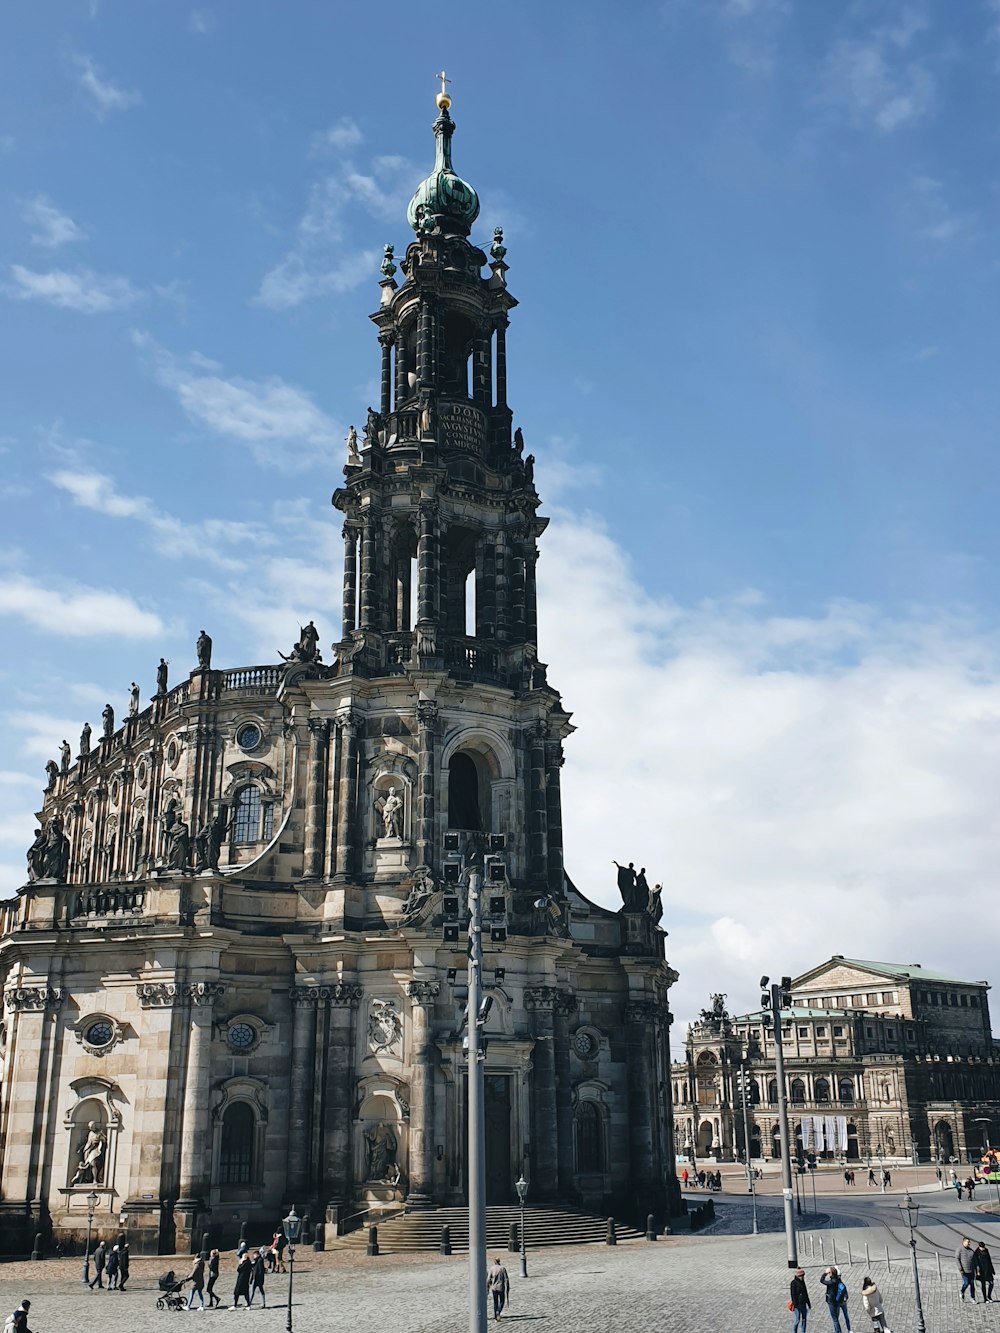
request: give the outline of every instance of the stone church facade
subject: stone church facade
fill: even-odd
[[[846,1161],[966,1163],[1000,1142],[1000,1051],[991,1034],[987,982],[958,980],[922,967],[835,957],[792,980],[793,1007],[781,1015],[790,1132],[801,1147],[803,1118],[841,1116],[847,1121]],[[672,1077],[677,1151],[688,1158],[732,1161],[744,1154],[746,1137],[737,1076],[743,1071],[750,1091],[747,1125],[751,1158],[779,1157],[777,1087],[774,1069],[774,1034],[763,1011],[730,1017],[720,994],[689,1030],[683,1059],[674,1062]]]
[[[228,1241],[242,1220],[269,1229],[289,1206],[335,1223],[369,1210],[457,1203],[465,1198],[464,873],[471,857],[483,859],[487,893],[484,981],[493,1003],[485,1026],[488,1200],[507,1204],[523,1170],[534,1202],[565,1201],[627,1214],[677,1213],[667,993],[677,974],[666,963],[657,901],[634,891],[617,914],[586,900],[564,871],[559,770],[572,723],[538,656],[535,569],[545,519],[507,396],[508,265],[499,231],[487,255],[468,238],[479,200],[452,168],[450,99],[438,97],[435,168],[409,205],[414,236],[400,264],[387,246],[376,314],[381,392],[362,432],[349,434],[343,482],[332,496],[344,534],[342,635],[325,662],[311,623],[279,663],[219,669],[203,631],[189,676],[172,685],[162,659],[154,696],[143,706],[135,686],[121,726],[107,707],[100,734],[52,763],[25,887],[2,907],[0,954],[4,1007],[0,1044],[0,1247],[13,1252],[39,1230],[63,1240],[86,1232],[86,1195],[98,1192],[97,1225],[126,1224],[135,1250],[169,1252],[190,1248],[206,1229]]]

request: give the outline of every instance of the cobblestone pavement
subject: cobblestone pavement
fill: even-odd
[[[517,1256],[502,1255],[511,1275],[510,1323],[537,1323],[549,1333],[665,1330],[669,1333],[770,1333],[789,1329],[787,1256],[783,1236],[714,1237],[710,1235],[624,1243],[613,1249],[597,1245],[529,1252],[529,1279],[519,1280]],[[296,1331],[346,1329],[351,1333],[460,1333],[468,1327],[468,1259],[433,1255],[378,1257],[333,1251],[318,1255],[305,1251],[296,1267],[293,1312]],[[76,1260],[7,1264],[0,1271],[0,1309],[8,1311],[25,1295],[33,1300],[31,1325],[41,1333],[75,1333],[97,1327],[110,1333],[166,1333],[180,1321],[212,1321],[230,1329],[236,1321],[251,1321],[260,1333],[282,1333],[286,1319],[287,1277],[268,1276],[268,1310],[174,1313],[155,1310],[156,1276],[172,1264],[163,1258],[133,1259],[130,1288],[125,1294],[90,1291],[80,1283],[81,1263]],[[899,1245],[890,1246],[896,1260],[887,1267],[868,1231],[835,1233],[855,1328],[866,1333],[870,1326],[860,1305],[861,1278],[869,1271],[882,1288],[893,1333],[909,1333],[915,1326],[911,1265]],[[940,1280],[930,1248],[920,1253],[924,1307],[929,1333],[987,1329],[1000,1327],[1000,1308],[960,1302],[954,1263],[944,1263]],[[826,1333],[830,1328],[818,1275],[830,1258],[830,1232],[826,1232],[826,1256],[810,1255],[808,1239],[799,1246],[813,1304],[813,1329]],[[854,1235],[853,1259],[863,1258],[863,1236],[869,1239],[872,1263],[846,1263],[846,1242]],[[231,1293],[233,1257],[227,1254],[219,1286],[225,1300]],[[172,1266],[185,1272],[189,1261],[177,1259]]]

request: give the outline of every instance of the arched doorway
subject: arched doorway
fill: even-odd
[[[751,1158],[759,1159],[763,1156],[761,1131],[759,1126],[755,1125],[751,1128],[750,1147],[750,1152]]]
[[[954,1156],[954,1144],[952,1131],[950,1125],[945,1121],[938,1121],[934,1129],[934,1138],[937,1160],[947,1162]]]
[[[702,1157],[707,1157],[713,1155],[713,1128],[711,1122],[707,1120],[703,1120],[699,1126],[697,1138],[697,1147],[698,1155]]]
[[[859,1144],[857,1128],[854,1123],[850,1122],[847,1125],[847,1158],[851,1161],[855,1161],[860,1160]]]
[[[776,1124],[772,1127],[771,1138],[772,1143],[771,1150],[771,1155],[773,1159],[780,1159],[781,1155],[780,1132],[780,1127]]]

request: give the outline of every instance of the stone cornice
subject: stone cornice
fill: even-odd
[[[293,1005],[307,1007],[314,1007],[324,1003],[339,1007],[357,1008],[363,995],[363,987],[355,984],[337,983],[333,985],[293,986],[288,989]]]
[[[16,1012],[35,1012],[57,1007],[62,1002],[64,995],[63,988],[46,986],[29,986],[15,988],[5,991],[4,1002],[7,1009]]]
[[[405,994],[415,1003],[423,1005],[434,999],[440,992],[440,982],[429,980],[411,980],[405,984]]]

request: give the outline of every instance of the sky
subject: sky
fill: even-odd
[[[384,243],[406,249],[405,202],[432,164],[435,71],[452,78],[455,166],[481,196],[480,244],[502,224],[516,308],[508,335],[509,394],[551,526],[540,542],[540,654],[578,729],[567,743],[563,787],[567,870],[585,894],[617,907],[613,859],[634,861],[662,886],[678,1031],[719,990],[737,1012],[756,1005],[758,975],[799,974],[832,954],[910,963],[994,983],[1000,697],[996,352],[1000,306],[1000,0],[673,0],[452,6],[424,24],[412,5],[263,0],[50,0],[3,8],[0,33],[0,893],[20,886],[48,760],[110,701],[121,716],[132,679],[151,695],[161,653],[177,682],[193,667],[199,628],[213,634],[216,666],[274,662],[312,617],[326,645],[339,636],[341,526],[329,503],[345,458],[344,433],[378,397],[377,270]]]

